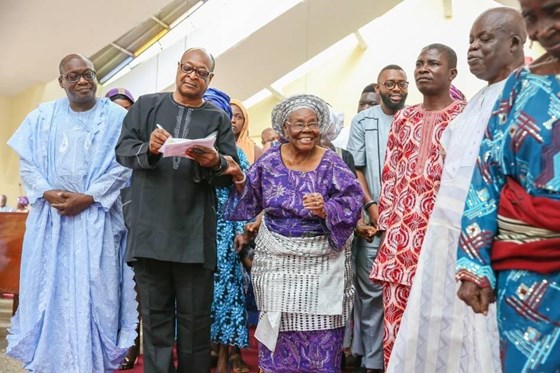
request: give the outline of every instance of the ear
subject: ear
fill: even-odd
[[[374,83],[374,90],[377,95],[381,94],[380,93],[380,87],[378,83]]]
[[[289,139],[289,134],[287,130],[287,125],[285,122],[282,127],[283,129],[283,133],[285,138],[288,139]]]
[[[449,73],[449,77],[450,81],[454,80],[457,76],[458,75],[458,71],[457,68],[454,68],[450,69]]]
[[[211,72],[209,76],[208,83],[209,84],[212,80],[214,76],[214,73]]]
[[[510,46],[510,50],[513,54],[514,53],[521,47],[522,49],[522,44],[521,39],[518,35],[514,35],[511,37]]]
[[[62,81],[62,76],[59,75],[58,79],[59,85],[61,88],[64,88]]]

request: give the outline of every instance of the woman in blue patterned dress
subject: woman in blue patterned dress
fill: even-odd
[[[229,221],[224,218],[224,212],[231,190],[230,188],[217,188],[217,267],[214,276],[214,296],[211,311],[212,315],[211,336],[211,341],[219,346],[217,373],[226,373],[228,366],[230,346],[242,348],[248,346],[248,339],[247,318],[244,283],[244,277],[240,260],[236,252],[245,244],[245,238],[243,232],[245,221]],[[230,99],[228,95],[211,87],[204,96],[207,101],[211,102],[223,110],[231,117],[232,113],[230,105]],[[243,170],[247,170],[249,166],[247,158],[242,150],[238,146],[237,153],[240,161],[240,165]]]
[[[247,316],[244,283],[244,277],[240,260],[235,250],[244,244],[243,229],[245,221],[229,221],[224,218],[224,213],[230,192],[230,188],[217,188],[218,205],[217,214],[217,268],[214,278],[214,297],[212,305],[212,315],[211,338],[212,342],[220,344],[220,350],[217,368],[219,373],[225,373],[229,359],[229,346],[243,348],[248,346]],[[238,148],[237,150],[241,168],[246,171],[249,167],[249,163],[244,153]]]
[[[539,41],[547,53],[532,64],[513,73],[505,84],[502,96],[497,102],[482,143],[464,211],[458,252],[457,277],[462,283],[458,294],[475,312],[486,314],[489,303],[497,301],[498,321],[503,372],[558,372],[560,368],[560,277],[560,64],[560,1],[538,0],[520,0],[522,12],[530,39]]]

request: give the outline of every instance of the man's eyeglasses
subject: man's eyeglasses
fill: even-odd
[[[190,74],[194,71],[197,76],[202,79],[205,79],[209,77],[212,73],[202,68],[195,68],[187,64],[185,64],[179,63],[181,71],[188,75],[189,74]]]
[[[401,89],[404,89],[408,87],[409,83],[410,82],[404,81],[397,81],[397,82],[390,80],[389,80],[382,83],[385,88],[390,89],[394,89],[396,85],[397,86]]]
[[[310,123],[299,122],[291,123],[286,121],[286,123],[296,130],[299,131],[301,131],[307,128],[311,130],[314,130],[319,129],[319,123],[317,122],[308,122]]]
[[[86,80],[91,82],[95,80],[96,76],[96,72],[90,70],[86,72],[81,74],[76,73],[62,74],[61,75],[61,76],[71,83],[77,83],[82,77]]]

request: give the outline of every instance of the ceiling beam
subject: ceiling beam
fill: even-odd
[[[453,16],[452,4],[452,0],[442,0],[443,2],[443,11],[445,18],[452,18]]]
[[[155,16],[152,15],[150,18],[161,26],[165,29],[169,30],[170,28],[170,26],[165,23],[161,20]]]
[[[286,95],[282,92],[278,90],[271,85],[266,88],[273,94],[274,97],[280,101],[284,100],[285,96]]]
[[[116,49],[120,51],[125,54],[126,54],[131,57],[134,57],[134,53],[133,53],[117,44],[114,42],[113,41],[110,45]]]
[[[368,47],[368,45],[366,41],[361,34],[359,30],[358,30],[353,33],[358,41],[359,46],[362,50],[366,50]]]

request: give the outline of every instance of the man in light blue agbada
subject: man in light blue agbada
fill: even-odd
[[[8,143],[20,157],[20,173],[31,205],[22,253],[19,308],[13,319],[8,338],[7,354],[23,362],[27,370],[44,373],[75,372],[111,372],[118,367],[136,336],[137,315],[132,270],[124,264],[124,253],[126,232],[123,221],[119,190],[129,181],[130,171],[116,163],[114,149],[126,111],[104,98],[96,98],[97,81],[93,64],[81,55],[70,54],[61,61],[59,83],[66,93],[65,98],[42,104],[28,115]]]

